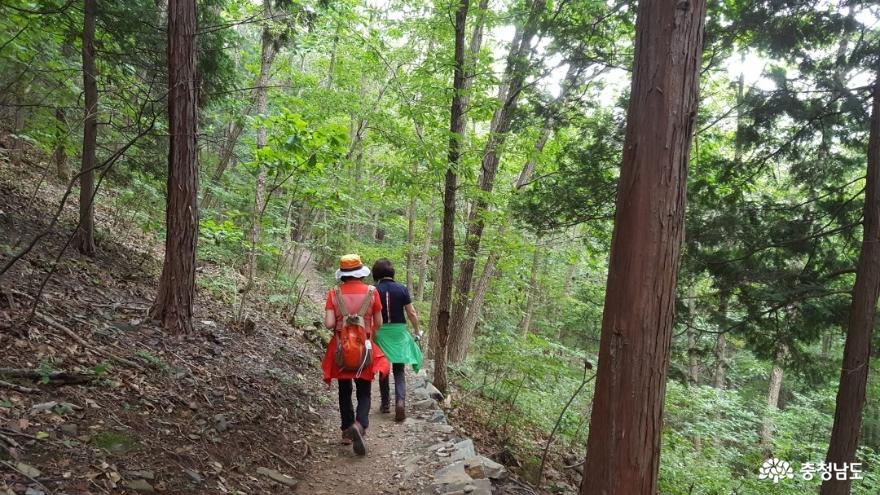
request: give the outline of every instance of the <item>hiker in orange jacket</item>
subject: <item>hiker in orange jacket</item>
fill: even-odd
[[[328,292],[325,308],[325,326],[333,331],[333,337],[329,343],[322,362],[323,378],[328,387],[333,378],[337,380],[341,426],[344,440],[351,442],[355,453],[363,456],[366,452],[363,437],[368,426],[371,396],[371,382],[376,372],[387,376],[390,371],[390,364],[379,346],[372,341],[376,331],[382,324],[382,307],[377,291],[362,280],[371,273],[357,254],[348,254],[340,258],[340,267],[336,272],[336,280],[341,283]],[[365,335],[360,338],[339,339],[345,330],[347,336],[356,335],[348,322],[350,316],[362,316]],[[354,368],[346,367],[342,353],[360,352],[361,365]],[[355,412],[352,402],[352,381],[356,389],[357,407]],[[336,299],[340,294],[342,299],[342,304]],[[343,349],[342,342],[350,342]],[[368,303],[367,296],[373,300]]]

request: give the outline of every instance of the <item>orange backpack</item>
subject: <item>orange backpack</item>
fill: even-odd
[[[359,311],[355,313],[350,313],[346,306],[343,296],[339,287],[334,289],[338,307],[343,318],[342,329],[338,332],[335,359],[337,366],[344,371],[356,372],[356,376],[359,377],[363,369],[369,366],[372,360],[372,345],[367,331],[364,317],[372,302],[374,287],[370,286]]]

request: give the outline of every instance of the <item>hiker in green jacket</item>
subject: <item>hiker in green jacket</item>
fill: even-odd
[[[404,369],[406,364],[411,364],[416,372],[420,369],[423,354],[416,342],[422,335],[417,314],[406,286],[394,281],[395,271],[390,261],[384,258],[376,261],[372,270],[374,280],[382,305],[383,324],[375,336],[375,340],[391,363],[395,386],[395,420],[399,422],[405,419],[405,400],[406,394]],[[390,412],[390,396],[388,375],[380,376],[381,412],[386,413]],[[415,337],[407,330],[407,319],[415,331]]]

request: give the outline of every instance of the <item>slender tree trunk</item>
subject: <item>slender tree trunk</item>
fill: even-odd
[[[713,372],[712,381],[714,388],[722,391],[725,387],[725,382],[727,363],[726,350],[727,346],[725,333],[721,332],[716,335],[715,356],[715,367]],[[722,318],[722,321],[726,322],[728,309],[729,293],[726,289],[722,289],[719,298],[719,312]],[[717,450],[721,445],[721,440],[719,436],[713,437],[713,444]],[[722,421],[722,416],[720,410],[715,415],[715,421]]]
[[[561,303],[567,305],[572,293],[573,282],[576,272],[577,264],[574,262],[567,265],[565,279],[563,287]],[[556,337],[557,342],[562,342],[564,336],[563,333],[565,326],[563,325],[559,325]]]
[[[167,331],[174,333],[190,333],[192,329],[192,318],[195,289],[196,250],[198,235],[198,104],[196,62],[196,0],[169,0],[168,6],[169,124],[170,144],[169,148],[166,217],[165,257],[156,300],[150,312],[152,318],[159,320]]]
[[[604,494],[653,495],[657,492],[657,482],[665,389],[675,303],[675,292],[682,240],[688,159],[697,107],[698,79],[702,52],[705,0],[682,2],[644,0],[638,3],[632,85],[617,200],[601,336],[596,388],[592,408],[586,458],[580,492],[584,495]]]
[[[877,301],[880,290],[880,70],[878,76],[873,89],[873,101],[868,152],[862,247],[858,262],[845,344],[840,383],[837,395],[834,423],[826,461],[841,464],[854,462],[866,399],[866,390]],[[838,481],[834,479],[822,482],[821,495],[844,495],[850,493],[851,480]]]
[[[432,195],[431,205],[426,224],[425,234],[425,238],[420,256],[418,272],[419,270],[418,283],[415,295],[415,300],[423,301],[424,296],[428,262],[432,241],[434,225],[436,217],[435,209],[436,207],[436,196]]]
[[[688,316],[687,339],[688,345],[687,349],[688,359],[688,383],[696,386],[699,382],[699,369],[697,351],[697,334],[694,326],[696,322],[696,296],[695,285],[696,281],[692,281],[688,288],[688,299],[687,303],[688,311]],[[702,447],[702,437],[698,434],[692,435],[692,442],[696,451],[701,453]]]
[[[821,345],[821,355],[824,359],[830,357],[831,350],[834,336],[830,331],[822,336]]]
[[[467,309],[475,267],[485,225],[484,215],[489,205],[488,195],[492,192],[500,158],[499,148],[504,144],[528,71],[531,42],[538,29],[540,17],[546,6],[546,0],[533,0],[520,37],[515,36],[508,55],[503,82],[499,92],[499,105],[494,114],[489,129],[489,135],[483,154],[478,184],[482,193],[474,202],[468,216],[463,256],[459,264],[455,302],[452,313],[453,333],[459,333]]]
[[[440,275],[441,283],[438,307],[437,344],[435,355],[434,385],[444,394],[447,388],[446,354],[449,334],[450,305],[454,259],[455,239],[454,230],[457,181],[456,169],[458,170],[466,124],[465,111],[467,104],[464,93],[466,75],[465,60],[465,30],[469,4],[469,0],[461,0],[455,15],[455,33],[453,94],[450,117],[449,151],[444,190],[444,211],[442,227],[442,267]]]
[[[493,247],[488,256],[477,284],[473,291],[464,317],[457,331],[451,335],[449,345],[448,358],[450,362],[460,362],[467,357],[472,339],[481,315],[486,293],[492,279],[501,251],[499,247]],[[508,218],[508,222],[500,226],[497,237],[503,239],[506,227],[512,219]]]
[[[520,326],[523,337],[527,336],[531,328],[531,322],[533,317],[535,302],[538,296],[537,278],[539,269],[540,256],[541,252],[540,239],[537,239],[533,251],[533,257],[528,290],[526,293],[526,308],[524,316]]]
[[[12,141],[11,157],[12,165],[16,170],[20,168],[24,153],[24,140],[18,136],[24,132],[26,117],[25,106],[17,106],[15,109],[13,126],[15,135]]]
[[[473,335],[481,314],[486,291],[493,275],[496,264],[500,256],[500,248],[497,244],[490,251],[477,287],[466,306],[464,315],[460,316],[460,320],[452,320],[456,324],[450,336],[448,358],[450,362],[459,362],[466,358]],[[534,168],[534,162],[529,160],[524,165],[514,185],[515,191],[519,191],[527,183]],[[503,239],[507,228],[513,221],[513,211],[508,209],[506,220],[500,226],[497,233],[498,239]]]
[[[777,353],[770,375],[768,382],[767,409],[768,412],[763,419],[760,440],[761,444],[765,449],[769,449],[772,444],[773,434],[773,420],[770,412],[778,410],[779,398],[782,386],[784,371],[782,365],[787,353],[787,348],[783,345]]]
[[[432,294],[432,301],[429,319],[429,326],[427,354],[427,358],[432,358],[436,355],[438,344],[438,333],[437,329],[441,290],[442,278],[441,274],[442,270],[442,251],[443,237],[441,233],[439,241],[441,248],[440,256],[437,257],[434,269],[434,284]]]
[[[82,39],[82,54],[85,112],[83,131],[83,145],[80,181],[79,216],[79,225],[72,244],[80,253],[90,256],[94,255],[96,249],[94,235],[94,207],[93,203],[96,160],[97,132],[97,106],[98,96],[96,78],[97,71],[95,61],[94,42],[95,36],[96,0],[84,0],[84,21]]]
[[[249,292],[253,289],[257,268],[257,247],[259,243],[261,234],[261,222],[266,202],[266,169],[260,165],[258,171],[255,189],[255,198],[252,215],[251,231],[249,236],[250,246],[246,271],[246,285],[242,292],[238,317],[241,319]],[[256,111],[261,118],[266,115],[268,99],[268,86],[270,70],[276,54],[275,41],[268,23],[263,29],[261,55],[261,64],[256,93]],[[257,130],[256,147],[260,149],[266,146],[266,127],[261,123]],[[264,15],[266,19],[271,18],[271,0],[264,0]]]
[[[56,176],[63,181],[68,181],[70,176],[70,172],[67,161],[66,145],[68,128],[67,130],[66,112],[63,107],[57,107],[55,112],[56,120],[55,140],[54,159],[56,167]]]
[[[333,41],[329,63],[328,67],[326,83],[325,87],[328,89],[333,89],[334,75],[336,68],[337,51],[340,32],[341,30],[341,22],[337,21]]]
[[[688,326],[686,331],[688,344],[687,348],[688,360],[688,380],[690,384],[695,385],[699,383],[699,369],[697,351],[697,335],[694,326],[696,319],[696,298],[694,282],[688,288],[688,299],[687,303],[688,311]]]
[[[725,379],[727,363],[726,359],[726,335],[723,331],[717,334],[716,340],[715,353],[716,361],[713,376],[713,387],[720,390],[725,388]],[[726,290],[722,290],[719,299],[719,312],[725,322],[728,310],[729,294]]]
[[[226,170],[233,161],[235,148],[239,139],[243,132],[244,128],[243,120],[235,119],[231,123],[224,142],[220,150],[218,164],[211,176],[210,180],[211,184],[217,184],[221,179]],[[203,208],[208,208],[212,207],[214,199],[210,189],[205,192],[202,203]],[[243,118],[250,114],[252,105],[249,105],[244,112]]]
[[[415,193],[410,193],[410,198],[407,212],[408,224],[405,260],[406,270],[406,285],[410,294],[414,294],[414,278],[413,274],[414,270],[415,240],[415,230],[417,204]],[[416,164],[412,169],[415,176],[418,172],[418,168]]]

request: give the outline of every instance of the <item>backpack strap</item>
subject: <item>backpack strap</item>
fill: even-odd
[[[374,286],[369,286],[366,296],[359,311],[358,311],[357,315],[361,317],[365,316],[370,305],[372,303]]]
[[[337,285],[334,290],[338,307],[343,317],[352,314],[348,310],[345,303],[343,296],[342,298],[341,288]]]

